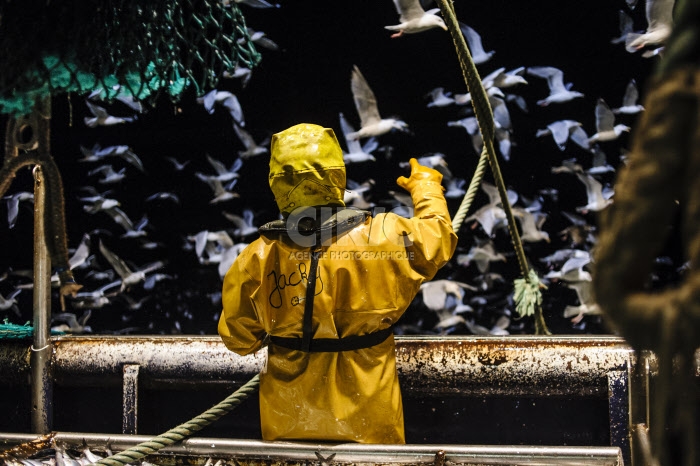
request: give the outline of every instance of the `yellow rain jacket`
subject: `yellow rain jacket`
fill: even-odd
[[[402,179],[411,193],[416,214],[411,220],[388,212],[371,217],[368,212],[342,208],[345,175],[342,152],[332,131],[315,125],[298,125],[273,136],[270,184],[285,219],[261,227],[261,237],[250,244],[238,257],[224,278],[222,297],[223,307],[218,330],[227,348],[241,355],[251,354],[267,344],[267,361],[260,377],[260,411],[263,439],[377,443],[405,443],[402,402],[395,360],[395,344],[391,329],[417,294],[420,284],[429,279],[451,258],[457,243],[440,183],[441,175],[412,161],[412,167],[422,170],[423,179]],[[307,285],[313,293],[306,352],[303,348]],[[318,260],[314,280],[311,263],[314,252]],[[337,351],[337,341],[355,349]],[[312,201],[305,202],[304,190]],[[297,143],[285,156],[285,150]],[[298,162],[301,154],[306,161]]]

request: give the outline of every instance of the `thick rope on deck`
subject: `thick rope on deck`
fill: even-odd
[[[486,91],[482,83],[457,20],[451,0],[437,0],[438,4],[454,42],[462,72],[472,99],[472,104],[488,158],[492,170],[495,183],[498,189],[506,217],[511,238],[518,260],[522,277],[530,285],[521,288],[525,293],[518,293],[522,300],[516,303],[516,309],[521,316],[525,316],[525,307],[529,307],[530,303],[541,303],[539,277],[536,283],[531,283],[536,274],[531,272],[525,255],[520,236],[508,198],[506,189],[497,159],[493,143],[494,139],[494,122],[493,115]],[[551,334],[547,327],[543,317],[541,305],[536,304],[534,311],[536,334]],[[535,296],[528,295],[535,292]]]
[[[253,378],[224,400],[198,416],[148,441],[137,445],[112,456],[104,458],[95,463],[108,466],[121,466],[138,460],[156,452],[164,447],[172,445],[188,437],[212,423],[231,411],[256,390],[259,384],[259,374],[256,374]]]

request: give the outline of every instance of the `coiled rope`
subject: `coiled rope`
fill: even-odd
[[[457,224],[459,228],[474,197],[473,188],[480,183],[485,164],[485,157],[489,161],[505,214],[511,239],[517,256],[522,278],[515,281],[516,293],[516,309],[521,316],[534,314],[536,334],[551,334],[547,327],[542,314],[540,284],[536,272],[530,270],[510,204],[493,143],[494,139],[494,122],[492,110],[486,93],[458,23],[451,0],[437,0],[444,19],[454,43],[464,78],[472,98],[472,103],[484,146],[477,169],[458,213],[461,221]]]
[[[141,443],[117,454],[99,460],[94,464],[109,466],[121,466],[136,461],[165,447],[180,441],[207,426],[232,410],[257,389],[259,382],[259,374],[256,374],[253,378],[221,402],[194,418],[146,442]]]

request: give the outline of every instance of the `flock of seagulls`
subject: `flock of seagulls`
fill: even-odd
[[[202,150],[186,156],[168,153],[146,154],[114,136],[104,138],[112,143],[78,144],[76,170],[82,169],[80,186],[66,186],[66,205],[78,205],[69,221],[71,267],[83,287],[54,318],[55,329],[68,332],[161,333],[214,333],[220,310],[220,280],[241,251],[257,236],[257,226],[276,217],[271,208],[259,209],[262,193],[268,190],[265,174],[271,130],[250,126],[239,98],[257,78],[255,70],[241,69],[228,77],[240,91],[214,89],[196,99],[192,106],[205,117],[226,120],[226,136],[236,146],[225,157]],[[508,194],[529,262],[547,287],[544,296],[549,319],[558,319],[560,332],[601,332],[600,312],[591,295],[589,270],[596,239],[596,214],[614,201],[613,183],[616,167],[625,160],[624,150],[633,120],[642,111],[637,84],[645,76],[625,76],[628,84],[619,106],[611,108],[602,96],[590,96],[577,86],[574,70],[528,63],[500,67],[498,56],[467,21],[459,25],[481,75],[493,111],[499,159],[504,166],[528,156],[551,184],[515,190],[516,180],[506,179]],[[516,315],[512,297],[512,280],[519,275],[501,197],[487,175],[459,232],[460,241],[454,258],[434,280],[425,284],[397,328],[399,334],[503,334],[532,332],[530,324]],[[353,98],[354,108],[336,108],[337,120],[325,124],[337,128],[349,173],[345,201],[350,206],[411,215],[412,203],[406,193],[381,189],[384,182],[406,172],[406,160],[411,157],[442,172],[451,213],[457,210],[472,173],[454,172],[458,155],[442,152],[436,140],[434,152],[398,154],[392,142],[413,137],[415,128],[399,116],[386,117],[380,113],[385,96],[374,91],[360,69],[370,65],[350,63],[345,93]],[[621,2],[620,31],[609,31],[611,47],[623,46],[640,60],[658,59],[669,31],[672,0],[646,0],[647,31],[636,32],[631,19],[639,7],[629,2]],[[437,84],[419,91],[425,106],[417,111],[449,116],[440,123],[446,128],[463,128],[468,137],[463,151],[478,156],[483,144],[469,94]],[[128,140],[128,130],[157,109],[147,109],[123,96],[116,102],[104,102],[96,91],[85,98],[84,126],[107,136],[112,130]],[[394,0],[399,22],[385,26],[391,41],[421,40],[420,34],[448,34],[438,9],[417,0]],[[0,312],[14,320],[26,318],[17,299],[30,299],[31,271],[4,263],[0,283]],[[8,222],[0,228],[12,232],[25,215],[24,225],[31,225],[30,207],[33,197],[26,189],[11,190],[4,199]],[[248,29],[266,60],[273,60],[294,44],[276,44],[274,35]],[[547,109],[557,107],[561,116],[576,103],[594,99],[587,116],[575,113],[547,122]],[[533,152],[552,150],[562,156],[560,165],[542,166]],[[242,2],[242,7],[284,11],[285,5]],[[136,203],[126,200],[134,186],[147,193]],[[538,127],[526,135],[520,128],[525,119]],[[183,221],[183,216],[197,217],[196,229]],[[374,167],[391,167],[396,171],[384,174]],[[359,172],[368,175],[363,179],[353,179]],[[138,185],[128,183],[138,176]]]

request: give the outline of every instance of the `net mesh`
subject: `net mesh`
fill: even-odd
[[[19,115],[29,113],[37,98],[64,92],[84,93],[102,89],[104,98],[112,99],[120,92],[143,101],[153,100],[160,91],[165,90],[175,102],[188,85],[194,85],[198,96],[215,87],[226,71],[232,75],[238,66],[252,68],[260,62],[260,56],[250,39],[242,13],[234,2],[222,0],[151,0],[144,2],[129,0],[100,0],[91,2],[71,0],[0,0],[0,69],[0,113]]]
[[[10,323],[5,318],[3,322],[0,326],[0,339],[24,339],[33,337],[34,329],[30,323],[28,322],[23,325],[19,325]],[[50,330],[51,335],[62,335],[66,332]]]

